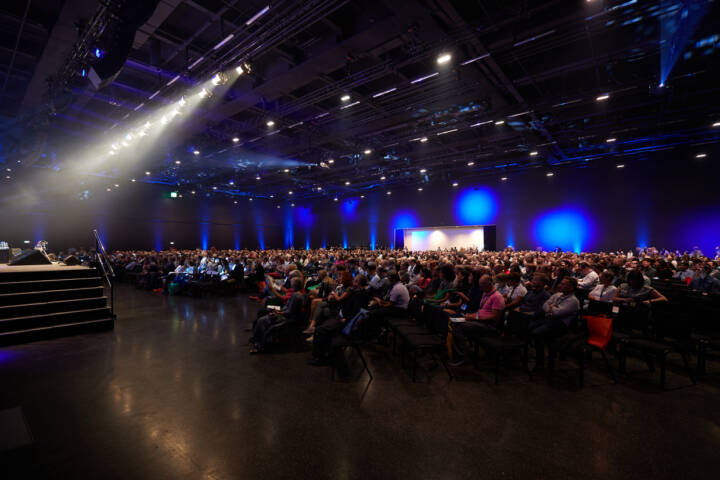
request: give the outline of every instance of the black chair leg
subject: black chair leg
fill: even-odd
[[[682,351],[681,350],[681,355],[684,365],[685,368],[688,373],[688,375],[693,383],[696,386],[696,382],[695,377],[690,367],[686,352]]]
[[[360,358],[364,368],[367,372],[371,380],[373,379],[373,375],[368,367],[366,360],[359,346],[355,345],[354,344],[354,348],[358,354]]]
[[[609,375],[614,383],[618,382],[617,381],[613,370],[610,364],[606,354],[605,351],[600,350],[602,351],[600,351]]]

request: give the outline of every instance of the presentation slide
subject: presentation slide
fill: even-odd
[[[484,248],[484,231],[482,226],[464,226],[462,227],[440,227],[410,228],[404,230],[404,247],[412,251],[418,251],[457,248],[477,248],[481,250]]]

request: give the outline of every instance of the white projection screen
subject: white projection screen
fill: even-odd
[[[480,250],[484,249],[484,231],[483,226],[454,226],[452,227],[434,227],[412,228],[403,229],[404,247],[409,250],[417,251],[457,248],[476,248]]]

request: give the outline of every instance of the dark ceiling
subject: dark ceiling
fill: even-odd
[[[92,65],[94,45],[83,39],[94,21],[111,22],[112,18],[100,15],[110,4],[87,0],[20,0],[0,3],[0,113],[2,120],[0,160],[16,170],[5,182],[13,181],[22,169],[51,168],[57,172],[69,166],[82,143],[111,142],[113,135],[223,70],[248,62],[252,70],[231,83],[220,97],[195,111],[172,136],[130,163],[118,156],[91,173],[110,184],[131,180],[169,184],[182,192],[198,191],[220,195],[301,198],[360,194],[368,189],[436,182],[501,181],[519,170],[538,169],[550,173],[603,160],[610,169],[658,150],[674,149],[680,162],[694,157],[705,144],[720,141],[720,102],[718,72],[720,18],[716,1],[530,1],[492,0],[360,1],[318,0],[271,2],[267,12],[248,23],[269,1],[161,0],[154,14],[137,32],[129,58],[116,80],[97,92],[81,72]],[[436,59],[445,52],[453,57],[442,65]],[[213,48],[232,33],[232,38],[218,48]],[[661,88],[662,72],[670,72]]]

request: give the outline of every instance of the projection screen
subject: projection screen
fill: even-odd
[[[408,228],[403,230],[404,244],[405,248],[412,251],[418,251],[457,248],[476,248],[481,250],[485,248],[484,233],[484,226],[454,226],[452,227],[434,227]]]

